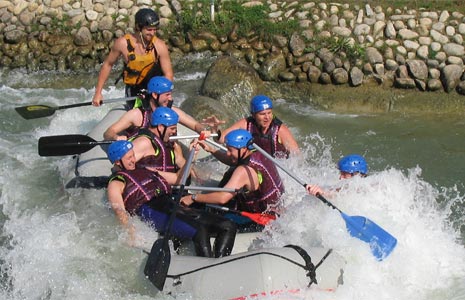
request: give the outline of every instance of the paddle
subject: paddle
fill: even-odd
[[[230,208],[218,205],[212,204],[206,204],[206,206],[212,208],[223,211],[235,213],[248,218],[256,223],[260,225],[266,225],[271,221],[276,220],[276,216],[275,215],[260,213],[253,213],[235,210]]]
[[[262,213],[253,213],[235,210],[230,208],[218,205],[212,204],[207,204],[205,206],[224,211],[235,213],[241,215],[250,219],[256,223],[262,225],[267,225],[271,221],[276,219],[276,216],[274,215]],[[187,190],[206,191],[211,191],[230,192],[234,193],[239,192],[243,189],[236,189],[220,187],[213,187],[191,186],[186,186],[183,188]],[[179,186],[172,186],[172,188],[179,188]]]
[[[83,153],[89,150],[98,145],[110,144],[114,141],[96,141],[92,138],[86,135],[73,134],[71,135],[66,135],[48,136],[40,137],[38,143],[38,152],[40,156],[57,156],[79,154]]]
[[[213,187],[195,186],[185,186],[184,188],[185,190],[202,191],[212,191],[229,192],[233,193],[240,192],[243,190],[241,189],[236,189],[220,187]],[[171,187],[174,189],[178,189],[181,187],[179,186],[175,185]]]
[[[171,255],[168,242],[171,236],[171,229],[175,219],[178,206],[183,193],[195,152],[195,147],[190,151],[187,163],[186,161],[184,172],[180,184],[180,188],[175,201],[175,205],[168,221],[164,236],[156,240],[153,245],[143,272],[158,290],[162,291],[165,283],[171,259]]]
[[[90,137],[86,135],[73,134],[75,135],[64,135],[48,136],[40,137],[38,143],[38,152],[40,156],[56,156],[71,155],[80,154],[88,151],[98,145],[110,144],[114,141],[112,140],[97,141]],[[198,134],[196,135],[174,136],[170,137],[170,140],[197,138],[200,136]],[[214,133],[213,136],[217,136]]]
[[[379,260],[382,260],[390,254],[397,244],[396,238],[394,237],[374,222],[362,216],[349,216],[344,213],[334,205],[327,200],[321,195],[316,196],[323,202],[334,209],[339,211],[346,224],[346,226],[351,236],[355,237],[365,242],[369,243],[372,254]],[[300,184],[305,187],[308,185],[305,182],[295,176],[268,153],[264,150],[254,143],[253,146],[262,154],[273,162],[280,168]]]
[[[59,106],[35,105],[31,105],[19,107],[15,108],[16,112],[25,119],[33,119],[45,117],[50,116],[54,114],[56,110],[59,110],[71,108],[92,105],[92,102],[84,102],[75,104]],[[103,103],[105,104],[109,103],[127,101],[136,99],[136,97],[125,97],[123,98],[118,98],[105,100]]]
[[[210,139],[206,139],[206,143],[207,142],[223,151],[227,152],[227,148],[224,146]]]

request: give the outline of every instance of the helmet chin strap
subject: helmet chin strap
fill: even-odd
[[[153,48],[152,41],[148,42],[148,44],[145,43],[142,33],[142,27],[140,31],[139,30],[139,35],[142,43],[144,47],[146,53],[150,52]]]
[[[128,170],[125,166],[121,158],[119,161],[120,162],[119,166],[120,166],[122,170]]]
[[[159,100],[160,96],[158,93],[157,96],[155,99],[156,108],[157,107],[161,106],[160,105]]]
[[[238,166],[243,162],[245,154],[246,154],[246,152],[242,153],[242,156],[241,153],[241,149],[237,149],[238,153],[238,157],[237,166]]]
[[[164,141],[164,137],[166,133],[167,127],[168,126],[163,125],[164,129],[163,128],[163,132],[160,132],[158,128],[158,125],[157,127],[157,131],[162,141]]]
[[[144,39],[142,35],[142,27],[141,30],[139,32],[139,36],[144,47],[144,49],[147,49],[147,45],[145,43]]]
[[[172,108],[173,102],[173,100],[169,100],[171,101],[168,101],[168,105],[167,106],[168,108]]]

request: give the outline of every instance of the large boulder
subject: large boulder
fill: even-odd
[[[92,35],[90,31],[87,27],[83,26],[77,31],[77,32],[74,38],[74,43],[78,46],[86,46],[92,43]]]
[[[460,81],[460,79],[463,73],[463,69],[461,66],[455,65],[447,65],[442,69],[441,76],[441,80],[443,84],[444,88],[444,90],[448,93],[452,91],[456,88]]]
[[[202,96],[195,96],[187,99],[181,104],[181,108],[187,113],[192,116],[197,120],[201,122],[203,119],[208,117],[214,114],[218,119],[223,120],[229,125],[237,120],[231,118],[231,112],[226,109],[224,105],[214,99],[208,97]]]
[[[263,92],[263,82],[255,70],[249,65],[244,62],[229,56],[224,56],[217,59],[212,65],[208,71],[201,88],[200,94],[220,101],[225,107],[230,108],[236,112],[236,117],[240,118],[247,112],[250,99],[255,95]]]
[[[282,52],[277,53],[273,53],[267,57],[258,70],[262,79],[268,81],[279,81],[279,75],[286,70],[286,59]]]

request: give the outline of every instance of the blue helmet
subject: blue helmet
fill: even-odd
[[[264,95],[258,95],[254,97],[253,97],[251,101],[250,107],[251,113],[255,113],[268,109],[272,109],[273,107],[272,102],[270,98]]]
[[[358,172],[362,174],[367,174],[368,170],[367,164],[364,158],[360,155],[356,154],[351,154],[353,155],[348,155],[339,160],[338,165],[338,169],[343,172],[350,173],[352,174]]]
[[[174,87],[173,83],[168,79],[166,77],[160,76],[156,76],[152,78],[151,78],[147,86],[147,91],[150,93],[155,93],[159,95],[165,93],[172,91]]]
[[[151,125],[154,126],[161,124],[168,127],[169,126],[175,125],[179,122],[179,117],[177,113],[172,109],[167,107],[159,107],[155,109],[156,110],[152,113],[151,120]]]
[[[109,159],[113,164],[117,161],[121,160],[122,157],[133,148],[133,144],[129,141],[121,140],[119,140],[114,142],[109,146],[107,154]]]
[[[228,146],[233,147],[239,149],[247,147],[249,149],[253,149],[252,142],[253,144],[252,136],[250,132],[244,129],[237,129],[228,133],[225,137],[225,144]]]

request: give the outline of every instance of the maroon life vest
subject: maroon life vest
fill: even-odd
[[[272,211],[279,212],[281,207],[280,198],[284,191],[284,185],[276,167],[271,161],[258,152],[254,152],[247,160],[246,165],[250,167],[256,171],[259,179],[259,186],[257,190],[245,193],[244,195],[239,194],[237,198],[237,205],[239,210],[257,213],[268,211]]]
[[[137,108],[135,109],[137,109],[141,112],[142,116],[142,122],[140,126],[131,126],[130,128],[126,129],[126,135],[129,139],[134,137],[138,135],[140,129],[145,128],[149,128],[151,121],[151,116],[153,112],[151,109],[147,110],[141,107]]]
[[[267,152],[271,154],[272,156],[280,158],[286,158],[289,156],[289,152],[282,143],[279,142],[278,132],[283,122],[276,117],[274,117],[266,134],[262,133],[255,120],[252,116],[251,116],[246,119],[247,123],[247,130],[252,134],[255,143]]]
[[[136,168],[149,168],[169,172],[177,172],[179,169],[176,163],[174,148],[174,142],[170,142],[164,143],[159,137],[155,135],[149,130],[145,128],[141,128],[138,135],[133,138],[132,141],[142,136],[148,138],[150,140],[155,153],[154,155],[147,156],[139,160],[136,164]]]
[[[126,209],[130,214],[134,214],[140,206],[150,201],[155,197],[162,195],[171,193],[171,187],[163,177],[157,173],[146,169],[137,169],[133,170],[120,170],[113,174],[110,180],[121,180],[125,185],[123,192],[123,201]]]

